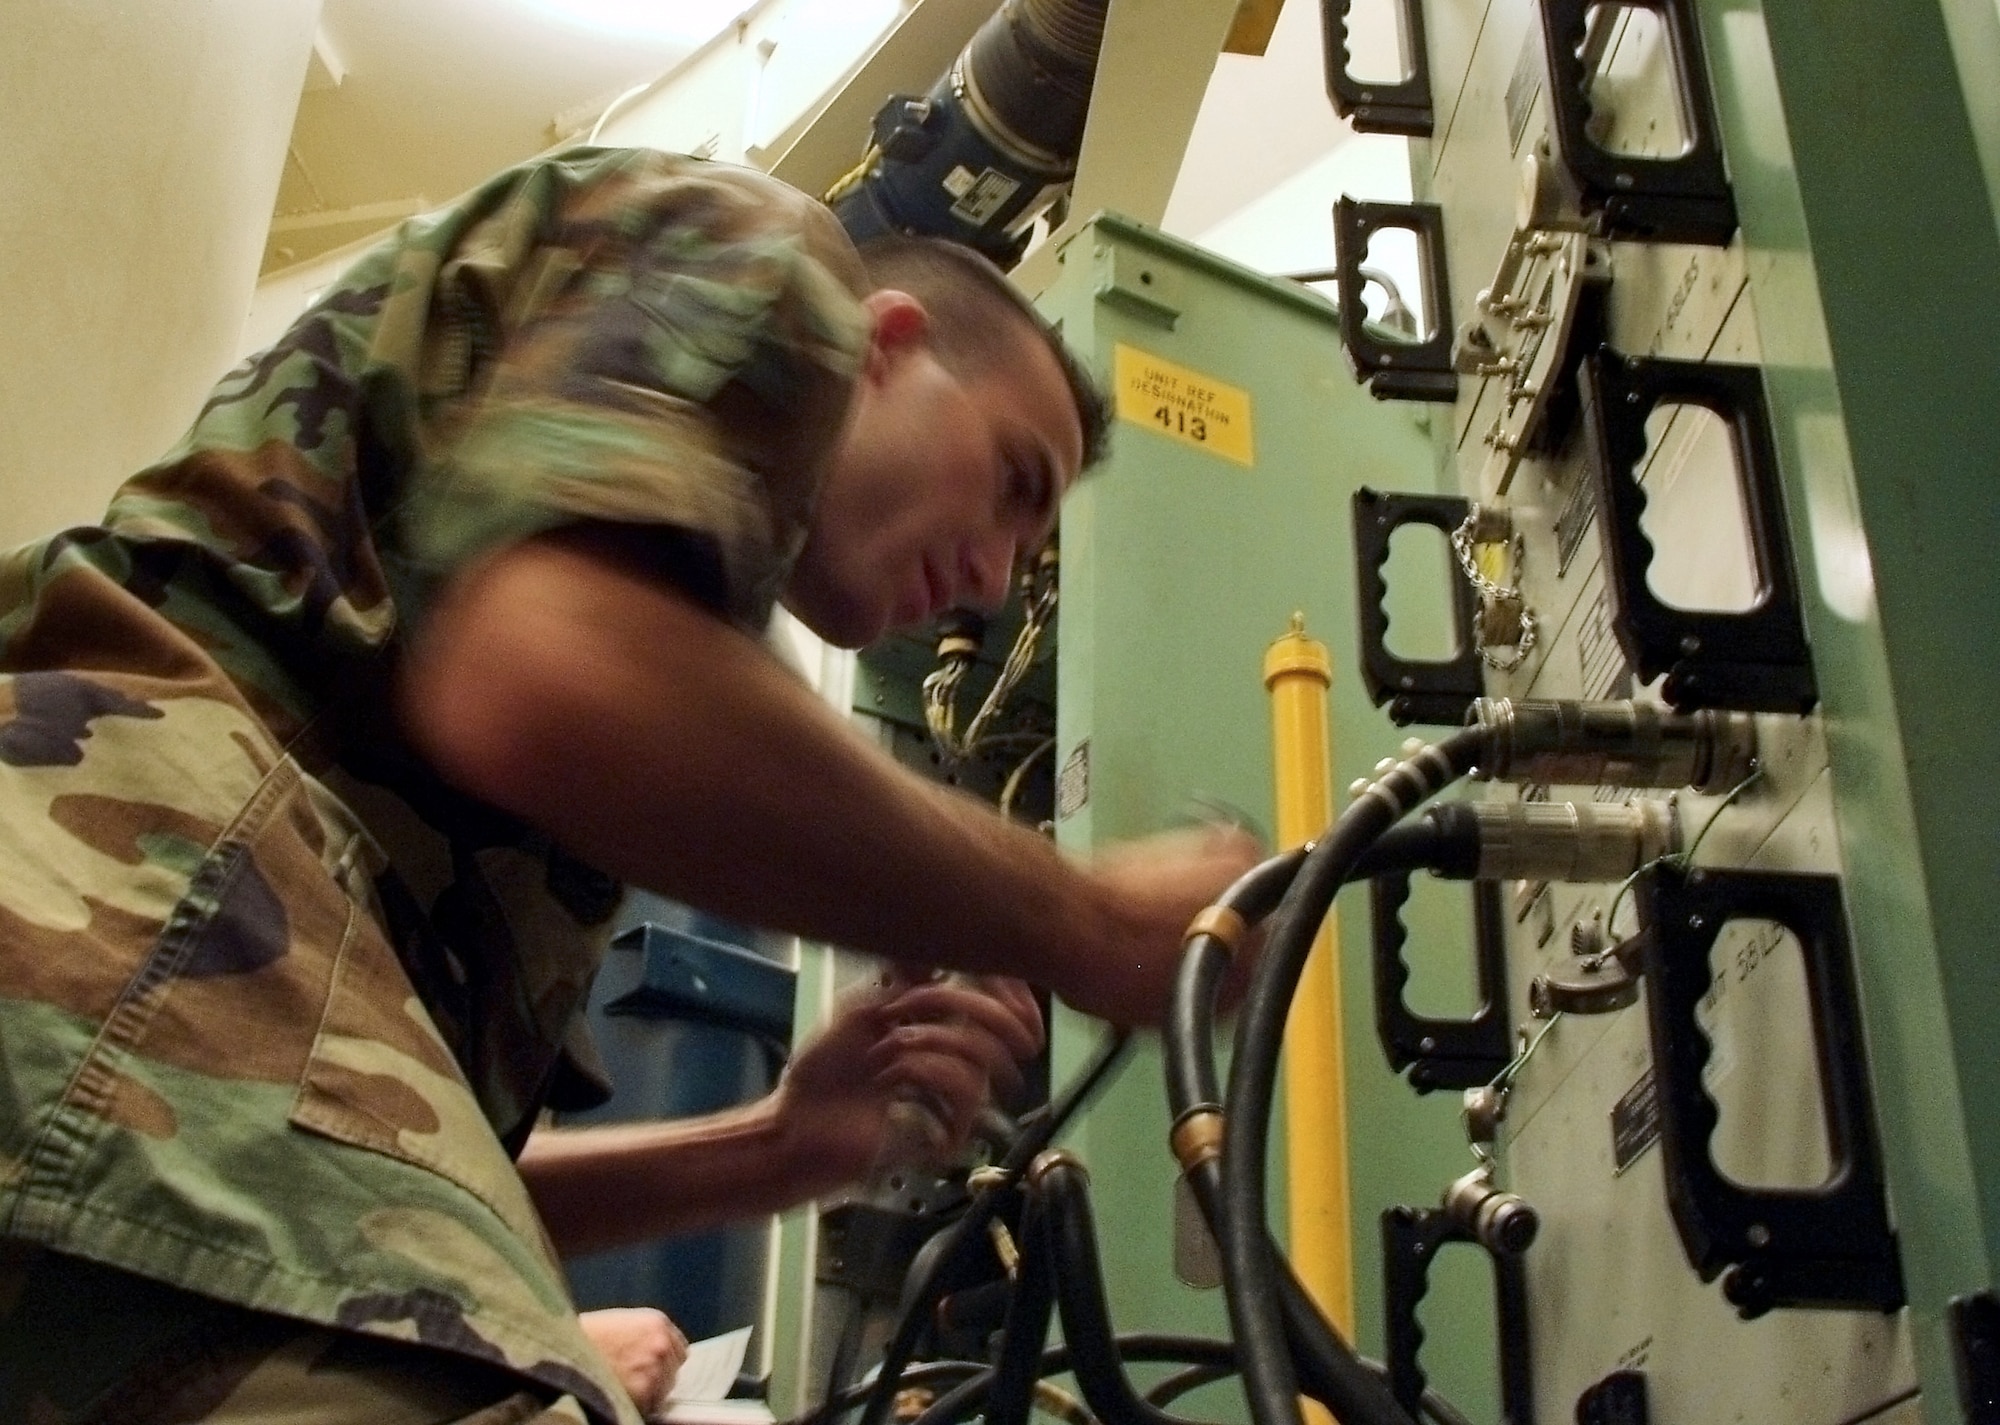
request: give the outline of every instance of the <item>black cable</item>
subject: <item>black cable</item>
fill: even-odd
[[[1002,1202],[1003,1186],[990,1186],[976,1193],[961,1218],[940,1235],[944,1239],[931,1256],[927,1273],[912,1272],[912,1284],[905,1288],[903,1314],[884,1354],[857,1425],[881,1425],[889,1418],[900,1379],[934,1310],[938,1282],[964,1249],[979,1239]],[[1112,1030],[1101,1038],[1092,1058],[1053,1103],[1023,1118],[1019,1134],[999,1165],[1005,1186],[1017,1182],[1027,1167],[1077,1111],[1099,1091],[1112,1073],[1125,1062],[1132,1041],[1129,1030]],[[831,1397],[812,1418],[817,1420],[830,1411]]]
[[[992,1373],[985,1408],[987,1425],[1026,1425],[1033,1405],[1040,1363],[1055,1302],[1057,1265],[1050,1249],[1048,1214],[1042,1202],[1031,1192],[1025,1205],[1018,1236],[1019,1262],[1003,1328],[1002,1345]]]
[[[1345,1422],[1409,1419],[1388,1389],[1384,1367],[1357,1355],[1314,1305],[1273,1240],[1269,1248],[1278,1273],[1287,1335],[1304,1390]],[[1195,937],[1183,958],[1165,1036],[1169,1101],[1177,1117],[1220,1099],[1213,1050],[1214,999],[1228,960],[1228,949],[1212,937]],[[1475,875],[1479,849],[1478,826],[1459,806],[1450,804],[1388,829],[1358,859],[1349,880],[1423,869],[1462,879]],[[1297,872],[1304,849],[1265,862],[1229,888],[1214,904],[1234,910],[1252,925],[1266,915]],[[1236,1373],[1234,1366],[1195,1366],[1155,1386],[1145,1398],[1162,1407],[1183,1393]],[[1213,1230],[1220,1193],[1220,1170],[1212,1160],[1186,1175]],[[1470,1425],[1469,1419],[1435,1390],[1426,1390],[1421,1402],[1423,1414],[1436,1425]]]
[[[1116,1338],[1118,1356],[1127,1363],[1174,1362],[1186,1368],[1154,1386],[1146,1398],[1161,1406],[1171,1402],[1169,1393],[1178,1394],[1237,1373],[1234,1345],[1227,1341],[1136,1332]],[[973,1385],[969,1396],[975,1409],[983,1402],[995,1369],[981,1362],[945,1360],[912,1365],[903,1372],[901,1385],[909,1389],[950,1381],[954,1387]],[[1424,1415],[1435,1425],[1471,1425],[1471,1421],[1434,1390],[1426,1390],[1422,1402]],[[1041,1378],[1059,1374],[1070,1368],[1070,1347],[1060,1346],[1043,1351],[1038,1367]],[[828,1405],[836,1416],[861,1404],[869,1388],[866,1383],[847,1387]],[[784,1425],[810,1425],[821,1417],[815,1412],[787,1421]],[[1378,1363],[1364,1362],[1372,1372],[1383,1376],[1385,1370]]]
[[[1064,1155],[1043,1167],[1029,1191],[1042,1202],[1054,1269],[1053,1273],[1065,1340],[1075,1353],[1074,1373],[1086,1404],[1107,1425],[1186,1425],[1183,1421],[1146,1401],[1132,1386],[1121,1363],[1106,1298],[1085,1173],[1080,1164]]]
[[[1220,1107],[1219,1080],[1214,1070],[1213,1033],[1216,996],[1229,965],[1232,948],[1209,932],[1192,935],[1180,961],[1163,1036],[1169,1107],[1177,1119],[1200,1105]],[[1307,848],[1302,847],[1267,859],[1233,882],[1213,904],[1235,913],[1252,926],[1269,914],[1304,863]]]
[[[957,1384],[969,1378],[990,1374],[992,1367],[988,1362],[945,1359],[910,1365],[902,1373],[899,1388],[916,1388],[948,1381]],[[779,1425],[822,1425],[863,1404],[873,1385],[873,1379],[845,1386],[815,1407],[785,1421]]]
[[[1192,1365],[1162,1380],[1146,1391],[1145,1398],[1148,1402],[1163,1409],[1177,1399],[1203,1386],[1231,1377],[1238,1372],[1233,1360],[1227,1365]]]
[[[1316,1308],[1274,1242],[1266,1248],[1279,1291],[1286,1336],[1302,1388],[1347,1425],[1412,1425],[1377,1371],[1373,1372]],[[1229,950],[1213,935],[1192,936],[1179,968],[1164,1040],[1169,1102],[1177,1123],[1194,1113],[1215,1108],[1221,1096],[1213,1051],[1215,996],[1227,967]],[[1237,912],[1250,924],[1267,914],[1294,878],[1306,852],[1302,849],[1267,861],[1238,880],[1214,904]],[[1405,869],[1463,857],[1446,847],[1427,818],[1424,823],[1395,827],[1375,843],[1368,858],[1376,870]],[[1184,1173],[1213,1232],[1219,1223],[1221,1187],[1220,1166],[1211,1158]]]
[[[1153,1333],[1137,1333],[1113,1339],[1119,1358],[1130,1363],[1165,1361],[1176,1363],[1234,1366],[1235,1348],[1227,1341]],[[938,1398],[910,1425],[952,1425],[979,1412],[992,1379],[991,1371],[969,1380]],[[1043,1378],[1075,1370],[1074,1348],[1067,1344],[1043,1352],[1038,1373]]]
[[[1242,1363],[1245,1393],[1255,1425],[1301,1425],[1297,1377],[1287,1345],[1281,1281],[1269,1244],[1264,1212],[1269,1119],[1286,1016],[1306,959],[1334,897],[1370,845],[1409,810],[1470,769],[1486,737],[1477,729],[1458,732],[1399,764],[1347,808],[1328,835],[1314,845],[1270,920],[1266,943],[1240,1016],[1225,1107],[1228,1130],[1223,1139],[1217,1235],[1226,1270],[1224,1286]]]

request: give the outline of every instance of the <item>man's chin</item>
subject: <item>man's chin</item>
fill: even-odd
[[[893,631],[887,611],[818,610],[806,607],[802,603],[786,600],[783,606],[816,636],[831,646],[848,650],[857,650],[867,647]]]

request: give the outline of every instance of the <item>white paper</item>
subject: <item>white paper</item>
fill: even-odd
[[[755,1400],[688,1401],[669,1400],[661,1412],[647,1418],[665,1425],[775,1425],[775,1417],[765,1402]]]
[[[742,1368],[752,1328],[747,1326],[690,1344],[687,1357],[677,1373],[669,1398],[669,1405],[684,1402],[712,1402],[724,1400]]]

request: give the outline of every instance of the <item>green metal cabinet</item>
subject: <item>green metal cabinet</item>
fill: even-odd
[[[1420,408],[1374,402],[1345,367],[1334,308],[1312,291],[1258,274],[1109,214],[1070,240],[1041,305],[1079,352],[1118,387],[1120,358],[1181,368],[1179,382],[1134,405],[1131,386],[1107,464],[1087,478],[1064,506],[1057,689],[1058,842],[1078,853],[1185,822],[1202,799],[1220,800],[1272,825],[1271,715],[1260,673],[1265,649],[1301,611],[1309,633],[1332,646],[1336,789],[1394,751],[1405,735],[1369,704],[1358,674],[1349,502],[1356,487],[1430,488],[1435,461],[1429,419]],[[1443,1185],[1470,1166],[1453,1094],[1421,1099],[1389,1072],[1373,1031],[1365,901],[1351,891],[1339,908],[1359,1333],[1364,1350],[1381,1352],[1379,1211],[1394,1203],[1434,1204]],[[1194,1293],[1173,1277],[1174,1179],[1159,1051],[1150,1040],[1120,1082],[1070,1136],[1097,1184],[1106,1273],[1120,1330],[1226,1331],[1221,1292]],[[1482,1267],[1466,1274],[1446,1264],[1425,1321],[1450,1339],[1491,1340],[1490,1285]],[[1462,905],[1448,897],[1430,912],[1439,934],[1417,937],[1421,950],[1446,962],[1417,973],[1470,985]],[[1479,1416],[1493,1414],[1490,1348],[1434,1362],[1436,1381]],[[1434,537],[1436,608],[1411,610],[1399,624],[1417,650],[1443,620],[1442,540]],[[1057,1080],[1087,1052],[1093,1029],[1066,1014],[1056,1022]],[[1248,400],[1248,460],[1244,462],[1236,394]],[[1285,1204],[1274,1194],[1271,1221],[1282,1234]],[[1232,1409],[1226,1393],[1205,1408]]]

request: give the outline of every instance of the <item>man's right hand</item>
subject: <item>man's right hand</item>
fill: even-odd
[[[1071,1007],[1123,1025],[1155,1025],[1165,1018],[1187,928],[1194,916],[1262,858],[1261,847],[1251,835],[1236,828],[1216,827],[1165,833],[1109,848],[1081,868],[1109,910],[1110,932],[1105,941],[1072,961],[1056,990]]]
[[[642,1414],[650,1418],[664,1407],[676,1377],[688,1354],[688,1341],[678,1326],[666,1315],[654,1308],[609,1308],[580,1313],[577,1323],[600,1351]]]

